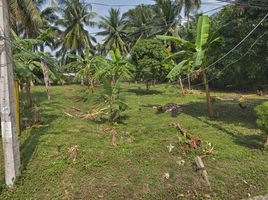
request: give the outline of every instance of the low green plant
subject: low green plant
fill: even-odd
[[[268,135],[268,101],[265,102],[255,107],[255,111],[257,115],[257,121],[256,121],[258,126],[265,131],[266,134]],[[267,138],[265,144],[265,146],[268,146],[268,136]]]
[[[114,85],[109,83],[108,79],[103,79],[103,83],[104,91],[100,99],[102,103],[102,104],[106,105],[101,110],[101,114],[108,117],[110,123],[113,123],[120,120],[122,116],[122,112],[124,112],[128,107],[128,106],[125,102],[125,100],[121,97],[119,92],[120,86],[120,80],[117,80]]]

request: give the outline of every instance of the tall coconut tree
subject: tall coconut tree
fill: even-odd
[[[92,8],[91,4],[85,2],[80,0],[59,0],[59,11],[62,17],[62,18],[57,21],[57,25],[58,25],[64,28],[62,35],[61,46],[61,52],[64,57],[68,51],[72,51],[77,53],[81,55],[83,54],[83,49],[88,47],[89,48],[94,48],[92,41],[95,42],[95,38],[91,36],[87,30],[87,27],[91,27],[95,26],[94,18],[97,14],[94,12],[92,12]]]
[[[179,4],[183,6],[184,10],[184,17],[188,18],[187,19],[187,29],[191,28],[190,27],[190,18],[191,12],[195,11],[199,9],[201,4],[201,0],[179,0]],[[188,76],[187,74],[188,78],[188,89],[191,89],[191,82],[189,74]]]
[[[101,17],[101,21],[99,23],[99,27],[103,29],[105,29],[97,34],[105,37],[103,40],[103,45],[107,52],[111,49],[114,50],[118,48],[119,48],[121,52],[128,53],[126,41],[127,39],[127,24],[125,20],[123,18],[121,14],[119,9],[117,9],[111,8],[109,11],[109,15],[104,17]]]

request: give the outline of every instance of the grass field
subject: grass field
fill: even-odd
[[[204,93],[189,94],[183,97],[178,94],[178,89],[172,86],[160,85],[153,87],[149,94],[144,89],[144,85],[124,84],[123,93],[130,107],[123,122],[115,126],[117,147],[111,146],[111,134],[104,130],[109,126],[105,121],[91,121],[69,116],[63,113],[73,107],[78,108],[85,112],[92,110],[101,92],[100,87],[93,95],[87,92],[86,88],[77,85],[63,86],[55,86],[51,88],[51,101],[47,100],[43,87],[33,87],[33,98],[38,104],[41,115],[41,126],[37,126],[24,130],[20,139],[22,167],[22,173],[17,181],[15,189],[9,190],[4,186],[2,148],[0,152],[1,157],[0,184],[0,199],[124,199],[229,199],[240,199],[268,193],[268,152],[261,150],[264,139],[262,132],[256,127],[253,107],[265,100],[256,97],[247,100],[247,109],[241,110],[235,101],[216,101],[214,105],[216,117],[208,119]],[[203,144],[210,142],[214,147],[213,154],[207,155],[203,159],[211,184],[211,189],[206,185],[196,170],[194,159],[197,155],[203,155],[202,148],[194,150],[188,149],[180,150],[178,146],[178,137],[180,133],[174,128],[169,125],[172,123],[180,123],[184,128],[202,139]],[[149,105],[175,103],[182,105],[182,112],[175,117],[168,113],[158,113]],[[78,145],[78,157],[74,163],[69,157],[68,150],[74,145]],[[226,96],[231,96],[235,93],[226,93],[216,92],[211,95]],[[170,154],[167,147],[170,143],[175,147]],[[176,164],[179,159],[186,160],[184,165]],[[170,179],[163,178],[164,173],[170,173]]]

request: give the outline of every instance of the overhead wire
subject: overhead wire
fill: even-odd
[[[203,69],[204,70],[206,70],[210,68],[218,63],[225,58],[230,54],[237,48],[251,35],[252,35],[253,31],[254,33],[255,31],[262,23],[268,16],[268,12],[259,22],[244,38],[236,45],[230,50],[225,54],[218,59],[214,62]],[[189,78],[187,77],[183,79],[181,80],[185,80]]]
[[[256,44],[258,41],[260,39],[265,35],[268,33],[268,31],[266,31],[256,39],[246,52],[247,53],[245,53],[237,59],[233,61],[229,64],[227,65],[218,72],[216,76],[208,80],[208,83],[214,80],[219,78],[222,74],[223,70],[224,71],[231,66],[236,63],[243,59],[245,56],[249,54],[249,53]],[[193,84],[192,87],[197,86],[204,85],[204,83],[201,83],[197,84]]]

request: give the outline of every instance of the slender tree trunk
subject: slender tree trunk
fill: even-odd
[[[88,89],[91,90],[91,93],[94,93],[94,82],[90,74],[88,77]]]
[[[26,83],[25,90],[26,88],[26,95],[27,107],[30,108],[32,107],[32,103],[31,90],[31,80],[27,80]]]
[[[150,84],[148,80],[146,80],[146,89],[148,92],[150,88]]]
[[[82,77],[81,81],[80,85],[81,83],[81,86],[84,86],[84,79]]]
[[[47,64],[45,63],[43,59],[41,59],[41,63],[44,79],[45,85],[47,94],[48,100],[50,100],[49,89],[49,85],[50,85],[49,81],[48,68]]]
[[[267,136],[265,143],[264,144],[265,148],[268,148],[268,138]]]
[[[111,82],[111,86],[115,85],[116,81],[116,79],[115,75],[112,75]]]
[[[181,78],[180,76],[179,78],[179,83],[182,95],[185,95],[185,93],[183,85]]]
[[[189,73],[187,76],[188,82],[188,89],[191,90],[191,81]]]
[[[209,86],[207,78],[205,71],[204,69],[202,72],[203,73],[203,77],[205,86],[206,93],[207,103],[208,110],[208,114],[211,118],[214,114],[212,104],[211,98],[210,95]]]

